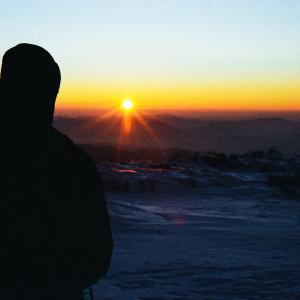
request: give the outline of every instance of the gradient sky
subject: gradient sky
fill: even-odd
[[[45,0],[1,1],[0,22],[0,53],[20,42],[26,42],[38,44],[49,50],[61,67],[63,77],[62,86],[58,102],[59,107],[80,107],[111,108],[116,107],[123,98],[132,98],[139,107],[152,108],[219,109],[275,109],[300,110],[300,0],[137,0],[69,1]]]

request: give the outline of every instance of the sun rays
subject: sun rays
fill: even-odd
[[[156,133],[143,115],[137,110],[137,106],[135,102],[129,98],[125,98],[118,107],[105,113],[105,114],[100,117],[103,119],[111,119],[111,126],[105,129],[107,135],[114,127],[119,126],[119,135],[117,141],[117,146],[120,147],[125,145],[134,146],[132,143],[137,139],[141,129],[148,136],[150,141],[154,141],[152,143],[162,148],[163,144]]]

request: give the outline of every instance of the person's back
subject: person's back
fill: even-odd
[[[2,159],[2,170],[5,176],[2,182],[1,211],[1,240],[0,251],[2,284],[0,293],[3,299],[79,299],[82,289],[93,283],[106,273],[109,266],[112,249],[112,240],[110,227],[102,185],[95,164],[65,136],[51,126],[56,95],[59,89],[60,75],[58,67],[48,52],[38,46],[22,44],[10,50],[4,55],[1,73],[0,88],[2,108],[5,115],[1,122],[6,125],[3,136]]]

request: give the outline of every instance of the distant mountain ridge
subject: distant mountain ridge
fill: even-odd
[[[164,114],[157,115],[148,115],[142,116],[147,124],[148,130],[136,120],[138,119],[133,119],[132,132],[126,136],[121,133],[123,121],[121,116],[114,118],[101,118],[89,116],[76,118],[63,116],[59,116],[55,118],[55,127],[70,136],[76,143],[93,145],[98,144],[112,145],[126,150],[135,149],[161,149],[178,148],[193,151],[212,151],[228,153],[241,153],[254,150],[261,150],[265,151],[271,148],[275,148],[287,155],[294,155],[300,153],[300,121],[293,120],[289,120],[282,118],[258,118],[246,120],[212,120],[182,117]]]

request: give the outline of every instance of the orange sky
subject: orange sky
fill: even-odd
[[[197,82],[152,82],[124,83],[114,82],[103,82],[87,84],[67,84],[62,87],[57,104],[57,108],[79,108],[112,109],[118,107],[123,99],[129,98],[134,101],[137,109],[210,109],[214,110],[218,109],[239,110],[300,110],[300,83],[296,80],[284,81],[262,82],[256,81],[222,80],[224,81]]]

